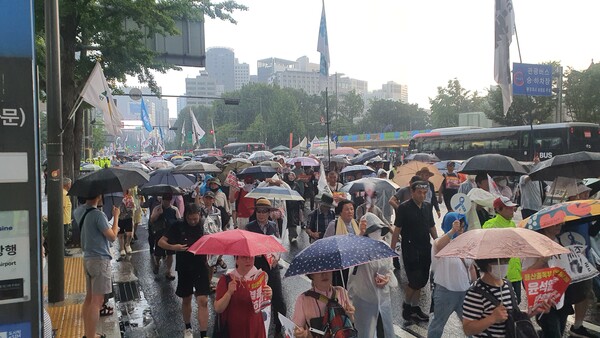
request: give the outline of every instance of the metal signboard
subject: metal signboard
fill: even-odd
[[[552,96],[552,65],[529,64],[519,63],[513,63],[513,95],[542,96]]]

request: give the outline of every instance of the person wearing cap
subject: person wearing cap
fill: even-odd
[[[212,177],[207,182],[207,187],[209,191],[213,192],[215,196],[214,199],[214,206],[224,208],[229,215],[231,215],[231,207],[229,201],[227,197],[223,191],[221,191],[221,181],[216,177]]]
[[[419,306],[421,289],[427,285],[431,260],[431,249],[430,238],[437,239],[437,233],[431,204],[425,201],[427,193],[430,187],[430,183],[425,181],[418,181],[411,184],[411,199],[401,204],[396,211],[395,228],[393,233],[391,247],[395,248],[400,234],[402,235],[401,242],[402,256],[408,283],[405,292],[402,315],[404,321],[428,321],[429,317],[425,314]]]
[[[497,216],[485,222],[482,226],[483,229],[496,228],[515,228],[516,226],[512,219],[517,205],[508,198],[504,196],[494,199],[493,206]],[[521,283],[522,279],[521,272],[521,262],[519,258],[511,258],[509,262],[508,269],[507,278],[511,283],[517,297],[517,302],[521,302]]]
[[[463,305],[464,299],[472,281],[477,279],[473,260],[450,257],[437,258],[434,256],[455,238],[467,230],[468,226],[465,215],[454,212],[449,212],[444,217],[442,224],[442,230],[446,233],[436,239],[433,245],[431,254],[432,258],[431,271],[433,275],[433,290],[432,301],[433,313],[432,320],[428,328],[427,338],[438,338],[442,337],[445,326],[451,314],[455,312],[462,322],[463,316]]]
[[[424,167],[417,171],[416,175],[421,177],[422,180],[428,183],[429,187],[427,192],[425,201],[431,204],[433,208],[436,211],[438,218],[441,217],[441,213],[438,201],[435,195],[435,188],[433,184],[428,180],[435,175],[430,171],[428,167]]]
[[[203,198],[203,203],[199,206],[201,206],[200,214],[203,220],[204,226],[204,234],[212,234],[223,230],[223,223],[225,210],[219,208],[214,206],[215,197],[215,193],[211,191],[205,191]],[[217,265],[223,269],[227,269],[226,263],[222,260],[222,256],[210,256],[206,258],[209,265],[209,280],[212,280],[213,273],[216,269]]]
[[[440,187],[439,192],[438,203],[443,201],[446,207],[449,212],[453,211],[451,204],[451,198],[457,193],[461,183],[458,174],[454,172],[455,167],[455,163],[453,161],[449,161],[446,163],[447,173],[443,174],[444,178]]]
[[[272,291],[272,311],[275,324],[275,330],[276,334],[282,334],[282,326],[277,314],[280,313],[285,316],[287,311],[283,295],[281,276],[278,267],[278,261],[279,257],[274,254],[256,256],[254,263],[255,267],[268,273],[268,284]],[[270,212],[274,210],[270,201],[265,198],[257,198],[254,209],[256,217],[254,221],[250,222],[246,225],[245,230],[266,235],[273,236],[280,238],[277,224],[269,219]]]
[[[334,200],[332,196],[326,193],[323,193],[319,204],[319,208],[311,212],[308,216],[308,221],[307,226],[305,230],[309,237],[309,242],[311,243],[319,239],[322,239],[329,224],[329,223],[335,219],[335,213],[332,211]]]
[[[352,268],[348,280],[348,293],[356,309],[354,315],[354,323],[358,333],[358,338],[372,338],[377,329],[378,316],[380,316],[383,324],[383,335],[377,334],[378,337],[390,338],[395,337],[391,301],[391,288],[397,287],[397,280],[393,273],[393,266],[391,257],[374,261]],[[366,229],[364,235],[374,240],[386,243],[384,237],[389,231],[388,225],[373,213],[368,212],[364,215],[366,220]]]
[[[399,206],[400,204],[406,201],[411,199],[411,189],[410,187],[413,183],[421,180],[421,177],[415,175],[410,179],[409,184],[408,186],[404,187],[398,189],[394,195],[390,198],[388,202],[394,209],[395,211]]]

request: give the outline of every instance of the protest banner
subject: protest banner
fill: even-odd
[[[528,310],[531,311],[537,308],[548,300],[552,300],[554,303],[558,303],[571,281],[571,277],[569,275],[564,269],[557,267],[552,267],[550,268],[539,269],[524,271],[522,272],[523,280],[527,296],[528,304]]]
[[[263,291],[264,287],[267,285],[268,277],[266,272],[262,271],[252,280],[248,280],[244,281],[246,287],[249,291],[251,298],[254,311],[257,313],[271,304],[271,299],[264,296]]]
[[[586,245],[569,245],[564,247],[569,249],[572,253],[552,256],[548,262],[548,265],[552,267],[559,267],[565,270],[571,278],[573,284],[582,281],[590,279],[599,274],[598,270],[589,262],[585,255]]]

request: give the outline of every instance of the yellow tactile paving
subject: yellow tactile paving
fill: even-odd
[[[65,294],[74,294],[85,293],[85,277],[83,267],[83,257],[70,257],[65,259],[64,267],[65,289]]]
[[[81,318],[81,304],[76,304],[72,305],[50,306],[47,309],[51,318],[53,327],[56,331],[56,338],[74,338],[83,336],[84,332],[83,322]]]

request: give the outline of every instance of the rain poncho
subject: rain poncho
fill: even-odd
[[[481,229],[482,224],[481,224],[477,215],[476,207],[478,205],[482,206],[486,208],[493,208],[493,202],[496,197],[491,193],[479,188],[471,189],[467,195],[470,198],[472,205],[466,215],[466,222],[470,225],[470,229]]]
[[[398,283],[393,272],[394,267],[391,258],[387,258],[370,262],[350,269],[348,284],[348,292],[356,309],[355,316],[355,325],[359,333],[358,337],[371,338],[376,327],[378,313],[382,318],[386,338],[391,337],[395,337],[393,326],[393,319],[391,305],[391,288],[397,287]],[[371,213],[367,213],[367,228],[373,224],[379,224],[385,227],[387,226],[376,216]],[[390,277],[389,282],[382,288],[377,287],[374,279],[377,274]],[[369,234],[369,237],[373,239],[383,241],[380,230]]]

